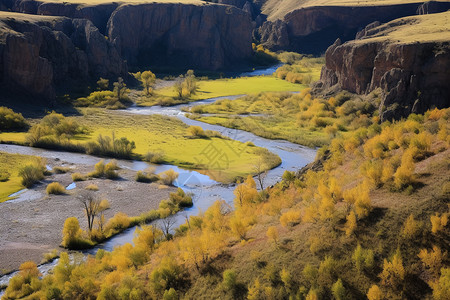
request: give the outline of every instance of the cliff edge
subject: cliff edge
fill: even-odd
[[[21,90],[33,95],[54,99],[57,88],[63,85],[85,82],[102,77],[116,77],[127,73],[127,68],[115,47],[105,38],[91,22],[85,19],[72,19],[60,17],[37,16],[17,13],[0,12],[0,84],[14,90]]]
[[[417,16],[398,19],[382,25],[378,23],[371,24],[358,34],[358,39],[344,43],[338,40],[326,50],[326,63],[322,70],[321,77],[321,83],[324,88],[330,88],[336,85],[340,88],[354,93],[366,94],[380,87],[382,93],[382,101],[379,109],[382,120],[398,118],[413,113],[421,113],[433,107],[441,108],[450,106],[450,48],[450,12],[437,14]]]

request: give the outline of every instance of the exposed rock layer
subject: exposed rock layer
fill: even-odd
[[[211,4],[203,2],[192,4],[161,2],[130,4],[115,2],[91,5],[66,2],[53,2],[29,0],[16,0],[11,8],[15,11],[33,14],[60,16],[88,19],[117,46],[118,50],[129,65],[151,67],[157,66],[214,70],[229,68],[232,64],[237,64],[250,58],[252,52],[251,47],[253,26],[250,15],[252,11],[244,1],[229,2],[241,8],[227,5]],[[248,12],[241,10],[246,5]]]
[[[23,14],[5,13],[0,13],[0,82],[11,88],[16,88],[35,95],[51,98],[55,98],[55,89],[65,84],[83,81],[86,82],[101,76],[108,77],[126,74],[126,66],[114,46],[109,42],[105,38],[90,21],[83,19],[72,19],[57,17],[50,17],[28,16]]]
[[[382,33],[395,31],[395,26],[414,26],[414,19],[409,18],[394,21],[384,26],[371,25],[360,35],[360,40],[351,41],[343,44],[338,39],[326,52],[326,63],[321,74],[321,81],[325,89],[337,85],[342,89],[359,94],[366,94],[378,88],[382,90],[382,102],[380,109],[382,119],[390,119],[408,115],[412,112],[417,113],[422,113],[433,107],[441,108],[450,106],[450,55],[450,40],[404,42],[390,39],[388,33],[384,39]]]
[[[376,21],[383,22],[387,22],[399,18],[412,15],[442,12],[450,9],[450,2],[431,2],[422,3],[409,3],[397,5],[375,6],[315,6],[296,9],[285,15],[282,21],[268,21],[258,29],[262,44],[275,51],[280,49],[296,51],[302,53],[309,53],[318,54],[322,53],[339,37],[343,42],[354,38],[356,33],[368,24]],[[283,26],[288,30],[278,30]]]
[[[124,58],[132,65],[169,66],[214,70],[221,69],[248,59],[252,55],[251,42],[251,20],[249,15],[236,7],[221,5],[189,5],[156,3],[154,4],[132,5],[121,5],[112,15],[108,23],[108,36],[112,43],[116,45]]]

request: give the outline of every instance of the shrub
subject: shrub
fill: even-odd
[[[357,221],[356,216],[353,210],[352,210],[346,218],[345,228],[345,232],[347,236],[349,236],[353,234],[357,227]]]
[[[367,295],[368,300],[381,300],[385,299],[384,295],[380,288],[376,285],[372,285],[372,287],[368,290]]]
[[[411,214],[404,223],[401,233],[402,237],[408,240],[411,240],[415,238],[420,232],[421,227],[421,223],[415,220],[413,215]]]
[[[207,136],[206,134],[200,126],[191,126],[187,128],[187,134],[192,137],[199,138],[206,138]]]
[[[94,177],[96,178],[105,177],[109,179],[114,179],[119,177],[117,172],[115,171],[119,169],[119,168],[116,161],[115,160],[111,160],[110,162],[105,165],[104,160],[102,160],[99,162],[94,166],[95,170],[87,175],[90,177]]]
[[[170,193],[170,199],[173,203],[177,205],[181,208],[186,207],[191,207],[193,204],[191,195],[187,194],[180,188],[178,188],[177,191],[178,192]]]
[[[368,249],[363,249],[360,244],[358,244],[353,254],[352,258],[358,271],[358,272],[362,272],[365,268],[369,270],[373,268],[374,264],[374,253],[372,250]]]
[[[87,175],[90,177],[94,177],[98,178],[103,176],[105,171],[105,165],[104,160],[101,160],[94,166],[95,170]]]
[[[225,289],[232,291],[236,288],[237,283],[237,279],[236,272],[233,270],[228,269],[223,272],[223,279],[222,284]]]
[[[62,174],[66,173],[70,171],[70,168],[68,167],[63,167],[57,166],[53,168],[53,171],[57,174]]]
[[[143,171],[139,171],[136,173],[135,180],[138,182],[150,183],[159,180],[159,177],[152,172],[155,170],[151,170],[146,172]]]
[[[115,138],[115,135],[113,131],[112,137],[99,135],[96,140],[98,141],[86,143],[85,150],[87,154],[91,154],[111,157],[120,158],[130,159],[133,155],[133,151],[136,147],[134,141],[129,141],[126,137],[122,137],[118,139]]]
[[[73,181],[82,181],[86,180],[85,176],[81,175],[83,174],[77,173],[73,173],[71,176]]]
[[[179,174],[172,169],[170,169],[163,172],[162,172],[158,175],[161,181],[166,185],[173,185],[173,182],[178,178]]]
[[[436,277],[438,276],[441,269],[444,257],[447,253],[441,251],[441,249],[436,246],[433,245],[433,248],[429,253],[427,249],[421,249],[420,254],[419,252],[418,256],[421,260],[424,266],[430,271],[432,275]]]
[[[338,300],[345,300],[346,298],[346,291],[344,287],[341,279],[339,279],[333,284],[332,289],[332,293],[335,299]]]
[[[440,216],[439,215],[437,212],[436,214],[430,217],[430,219],[432,226],[432,230],[431,228],[432,233],[436,234],[437,233],[444,230],[448,223],[448,219],[449,215],[448,213],[445,213]]]
[[[415,178],[414,174],[415,166],[413,158],[414,149],[408,148],[403,154],[400,167],[397,170],[394,175],[394,183],[397,190],[401,190],[405,188],[409,185],[415,182]]]
[[[125,213],[120,212],[116,214],[107,222],[106,226],[106,230],[108,231],[119,232],[129,227],[130,225],[131,220],[130,219]]]
[[[48,184],[46,188],[47,195],[48,194],[53,194],[57,195],[64,194],[66,191],[64,187],[60,183],[56,182],[51,182],[53,183]]]
[[[267,237],[273,241],[277,246],[278,242],[279,237],[277,228],[274,226],[270,226],[267,231],[266,233]]]
[[[301,212],[296,210],[289,210],[281,215],[280,219],[280,223],[285,227],[289,226],[293,226],[301,222]]]
[[[71,246],[74,246],[78,241],[81,237],[81,230],[80,228],[78,219],[75,217],[70,217],[65,220],[63,230],[63,235],[62,246],[68,248],[74,248]]]
[[[16,113],[11,109],[2,106],[1,108],[0,106],[0,131],[20,130],[25,128],[28,126],[26,122],[24,117],[20,113]]]
[[[439,300],[443,300],[450,299],[450,268],[442,268],[441,271],[441,275],[439,279],[435,282],[431,284],[431,285],[433,289],[433,299]]]
[[[97,185],[95,184],[90,184],[88,185],[87,185],[85,189],[87,190],[94,191],[98,191],[99,189]]]
[[[400,253],[398,249],[391,261],[385,259],[383,265],[383,270],[380,275],[381,281],[383,285],[391,288],[394,290],[400,289],[402,284],[405,277],[405,271]]]
[[[146,153],[144,157],[144,160],[155,164],[160,164],[164,162],[164,152],[150,152],[150,151]]]
[[[28,188],[30,187],[35,183],[43,179],[44,179],[44,169],[42,166],[35,164],[29,164],[31,165],[26,165],[26,166],[19,170],[19,174],[22,178],[22,185],[23,185]]]
[[[115,179],[119,177],[118,173],[115,171],[121,168],[118,167],[116,160],[111,160],[110,162],[105,165],[104,176],[109,179]]]

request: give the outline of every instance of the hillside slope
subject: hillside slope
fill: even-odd
[[[391,1],[387,0],[377,1],[347,1],[343,0],[329,1],[297,1],[285,0],[280,3],[276,1],[267,1],[263,6],[262,13],[267,15],[268,20],[258,30],[261,41],[268,48],[276,50],[280,49],[308,53],[319,54],[324,52],[329,45],[339,38],[343,41],[353,39],[358,31],[374,21],[387,22],[398,18],[420,14],[443,12],[450,9],[450,1],[433,1],[427,2],[411,0],[401,1]]]
[[[396,20],[383,25],[373,24],[360,33],[358,39],[341,44],[339,40],[326,51],[326,66],[322,69],[321,80],[326,89],[335,85],[341,88],[359,94],[368,93],[378,88],[382,90],[382,101],[379,109],[382,119],[389,119],[407,115],[412,112],[421,113],[434,106],[441,108],[450,106],[450,72],[447,67],[450,63],[450,12],[437,14],[409,17]]]

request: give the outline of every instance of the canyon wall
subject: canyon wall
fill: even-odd
[[[33,16],[22,14],[0,12],[0,82],[9,88],[16,89],[35,95],[53,99],[58,87],[79,82],[87,82],[92,79],[97,79],[101,76],[106,77],[126,75],[127,71],[126,66],[115,47],[105,38],[91,22],[85,19],[73,19],[58,17]]]
[[[396,20],[384,25],[374,24],[370,25],[358,35],[359,39],[343,43],[338,39],[326,52],[326,65],[322,68],[321,79],[321,86],[326,89],[337,85],[339,89],[343,89],[358,94],[366,94],[380,88],[382,93],[381,97],[380,114],[382,120],[397,118],[413,113],[422,113],[431,108],[436,107],[441,108],[450,106],[450,50],[450,31],[439,32],[439,27],[436,32],[419,35],[417,39],[413,38],[415,33],[421,33],[428,29],[427,26],[421,27],[417,20],[428,19],[437,23],[443,18],[444,26],[450,21],[450,12],[422,18],[415,17]],[[393,37],[397,27],[401,27],[405,32]]]
[[[294,51],[302,53],[321,54],[339,37],[343,42],[354,38],[356,33],[372,22],[377,21],[384,23],[399,18],[419,14],[423,14],[443,12],[450,9],[450,2],[441,2],[431,1],[423,3],[408,3],[395,5],[375,6],[310,6],[292,10],[280,19],[267,21],[257,30],[260,37],[260,42],[270,49],[275,50],[285,50]]]
[[[226,69],[238,64],[248,61],[252,53],[251,45],[253,24],[249,12],[231,5],[212,4],[201,1],[194,1],[187,3],[142,1],[142,3],[110,2],[95,4],[82,4],[78,3],[26,0],[14,0],[11,10],[19,12],[42,15],[63,16],[71,18],[80,18],[90,20],[115,46],[130,66],[141,67],[154,67],[191,68],[209,70]],[[247,7],[244,2],[241,8]]]
[[[113,12],[108,23],[108,35],[110,40],[118,49],[124,58],[132,65],[168,66],[200,69],[217,70],[246,62],[252,54],[251,43],[251,19],[247,13],[233,6],[217,5],[191,5],[172,3],[153,3],[155,4],[129,5],[123,5]]]

